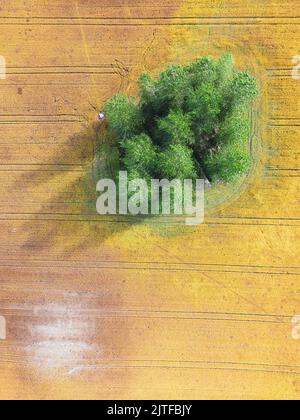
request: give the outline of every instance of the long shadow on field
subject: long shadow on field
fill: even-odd
[[[45,255],[49,258],[83,258],[88,250],[89,257],[105,259],[109,257],[113,251],[118,251],[106,244],[105,250],[103,246],[110,238],[117,236],[139,224],[147,224],[154,232],[165,236],[182,234],[184,230],[179,226],[169,222],[165,223],[156,219],[151,220],[138,217],[125,218],[98,215],[96,211],[96,201],[98,196],[96,192],[96,186],[98,179],[107,175],[105,168],[101,168],[101,155],[96,165],[94,158],[96,148],[105,138],[105,127],[98,123],[94,123],[79,133],[72,136],[62,150],[62,156],[53,156],[47,165],[55,169],[41,171],[33,171],[24,174],[22,178],[23,185],[29,185],[39,192],[49,193],[51,197],[48,202],[40,204],[39,210],[31,216],[35,222],[29,223],[32,228],[28,229],[28,221],[24,225],[23,230],[27,237],[22,247],[31,258],[35,256],[40,258]],[[73,165],[63,165],[66,154]],[[86,161],[84,166],[78,164]]]

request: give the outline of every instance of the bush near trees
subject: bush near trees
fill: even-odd
[[[204,57],[187,66],[171,65],[156,79],[152,79],[148,74],[143,74],[139,81],[140,98],[134,98],[119,94],[111,98],[105,105],[104,110],[109,128],[117,137],[122,169],[128,171],[131,177],[137,176],[147,179],[155,178],[172,180],[173,179],[202,178],[204,173],[211,182],[231,182],[248,171],[251,164],[251,158],[249,145],[251,105],[258,93],[257,81],[248,71],[236,71],[232,54],[226,54],[218,60]]]

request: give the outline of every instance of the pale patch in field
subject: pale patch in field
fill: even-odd
[[[300,315],[293,317],[292,322],[293,326],[292,331],[292,338],[295,340],[300,340]]]
[[[6,319],[2,316],[0,316],[0,340],[6,340]]]
[[[36,308],[35,315],[37,318],[28,329],[28,335],[29,339],[26,348],[26,353],[30,361],[41,368],[65,368],[69,370],[82,363],[85,359],[86,355],[91,353],[94,349],[91,339],[93,332],[90,320],[80,315],[80,310],[77,306],[73,307],[61,305],[50,305],[43,308]]]
[[[6,78],[6,61],[4,57],[0,55],[0,80],[5,80]]]
[[[293,56],[292,63],[294,66],[292,70],[292,75],[293,79],[298,80],[300,80],[300,55],[298,55],[294,57]]]

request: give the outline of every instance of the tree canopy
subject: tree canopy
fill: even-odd
[[[139,82],[139,98],[134,98],[121,94],[116,95],[106,102],[104,109],[109,128],[117,136],[122,169],[133,175],[148,179],[154,178],[165,179],[187,179],[202,178],[204,173],[211,182],[231,182],[248,171],[251,164],[251,157],[249,145],[250,125],[250,112],[252,103],[258,94],[257,80],[247,71],[238,71],[235,67],[233,56],[225,53],[218,61],[207,57],[201,58],[187,66],[171,65],[156,78],[151,78],[147,73],[141,76]]]

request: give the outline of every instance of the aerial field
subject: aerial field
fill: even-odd
[[[139,0],[0,0],[0,55],[6,60],[6,78],[0,82],[0,316],[6,319],[6,340],[0,340],[0,398],[8,399],[300,399],[300,341],[293,336],[293,318],[300,314],[300,81],[292,77],[293,58],[299,54],[300,36],[299,3],[295,0],[280,0],[248,2],[241,0],[153,0],[146,2]],[[107,99],[117,92],[136,93],[138,76],[146,70],[154,76],[169,63],[186,64],[206,54],[218,59],[225,51],[234,53],[238,68],[249,68],[259,80],[261,95],[253,120],[255,167],[243,189],[221,205],[209,211],[202,226],[181,228],[175,218],[140,224],[131,219],[118,217],[101,217],[96,214],[96,182],[93,173],[97,113]]]

